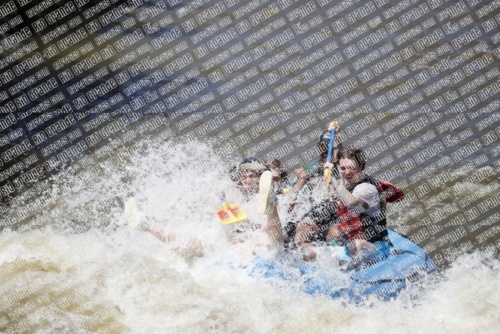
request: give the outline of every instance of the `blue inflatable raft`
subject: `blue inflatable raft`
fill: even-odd
[[[335,275],[330,275],[324,265],[320,266],[314,263],[302,263],[294,265],[288,262],[281,264],[275,262],[259,260],[250,275],[270,279],[277,279],[292,282],[297,282],[297,274],[291,274],[298,271],[303,282],[301,290],[313,295],[327,295],[333,298],[344,298],[349,300],[360,301],[369,296],[376,296],[382,300],[389,300],[397,296],[410,282],[414,282],[435,271],[435,267],[431,259],[422,248],[407,238],[388,228],[388,236],[392,246],[389,254],[383,261],[375,261],[358,264],[354,270],[351,265],[343,269],[344,275],[336,279]]]

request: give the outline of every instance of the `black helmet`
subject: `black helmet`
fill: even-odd
[[[331,131],[327,130],[326,130],[321,133],[321,134],[318,141],[318,146],[326,144],[328,148],[331,134]]]

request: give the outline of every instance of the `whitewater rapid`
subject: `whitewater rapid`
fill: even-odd
[[[138,146],[136,150],[117,155],[105,163],[87,166],[79,171],[61,172],[40,196],[47,205],[27,221],[34,222],[44,217],[43,224],[32,223],[29,228],[6,227],[0,234],[0,264],[1,292],[0,331],[8,333],[336,333],[497,333],[500,326],[500,264],[493,251],[477,250],[462,254],[449,266],[404,290],[397,299],[385,302],[372,298],[361,304],[319,296],[312,296],[299,291],[301,282],[294,284],[262,279],[249,275],[248,269],[255,255],[266,258],[276,256],[275,251],[268,249],[265,234],[261,231],[248,231],[245,243],[231,243],[226,230],[214,214],[221,205],[219,195],[224,190],[229,201],[242,204],[250,219],[260,224],[265,224],[265,218],[257,213],[253,201],[245,202],[226,176],[237,156],[230,162],[218,156],[206,144],[194,143]],[[164,243],[151,234],[130,228],[123,212],[124,202],[132,196],[136,198],[147,223],[165,231],[170,235],[170,242]],[[192,250],[192,244],[202,244],[203,257]]]

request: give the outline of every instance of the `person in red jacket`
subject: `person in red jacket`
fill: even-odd
[[[363,249],[370,251],[376,250],[379,258],[385,257],[389,251],[390,245],[387,239],[385,208],[385,197],[379,181],[364,173],[366,158],[361,149],[344,148],[340,151],[338,156],[341,179],[332,178],[333,191],[338,199],[337,219],[327,232],[327,240],[345,240],[350,250],[355,253]]]

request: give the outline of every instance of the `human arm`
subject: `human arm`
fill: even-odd
[[[332,183],[334,190],[338,196],[346,206],[350,209],[361,207],[365,210],[369,209],[370,206],[366,200],[366,198],[360,197],[357,193],[351,192],[345,188],[342,180],[339,181],[332,177]]]
[[[378,192],[377,192],[375,187],[368,189],[370,191],[366,191],[365,186],[359,185],[355,187],[351,192],[345,187],[344,180],[342,177],[338,180],[334,177],[331,178],[331,183],[333,187],[332,193],[341,199],[344,204],[350,209],[361,207],[365,210],[369,209],[372,198],[378,196]],[[325,164],[325,168],[333,169],[335,165],[327,161]],[[357,187],[362,186],[361,189]]]

